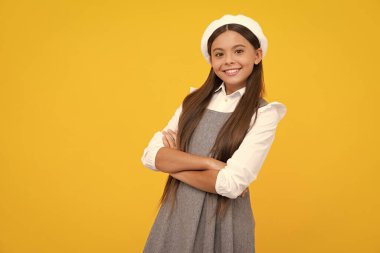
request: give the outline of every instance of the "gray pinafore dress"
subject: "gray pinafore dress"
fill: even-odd
[[[166,202],[161,206],[144,247],[144,253],[255,253],[254,236],[255,223],[251,206],[249,190],[244,197],[231,199],[231,203],[222,219],[218,219],[215,213],[217,206],[217,201],[218,195],[202,191],[180,181],[173,211],[170,215],[170,203]],[[207,109],[195,130],[191,139],[188,152],[197,155],[208,156],[219,131],[228,118],[232,113],[219,112]]]

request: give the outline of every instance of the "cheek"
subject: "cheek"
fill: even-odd
[[[219,66],[212,66],[213,70],[216,75],[217,76],[222,79],[223,77],[223,72],[221,71]]]
[[[213,62],[212,67],[215,73],[216,72],[220,72],[221,66],[220,68],[221,65],[217,63]]]
[[[254,62],[252,61],[247,61],[243,63],[242,64],[246,70],[251,71],[253,70],[254,66]]]
[[[254,64],[254,58],[248,57],[250,58],[246,58],[241,60],[241,64],[245,65],[246,66],[253,66]]]
[[[251,74],[253,70],[254,66],[254,63],[250,62],[245,62],[247,63],[244,63],[243,67],[244,71],[244,75],[248,75],[247,76]]]

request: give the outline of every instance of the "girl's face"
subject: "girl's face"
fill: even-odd
[[[224,81],[227,90],[227,94],[230,94],[235,91],[246,86],[246,82],[248,77],[252,72],[254,65],[259,63],[262,58],[262,49],[260,48],[256,50],[255,49],[250,42],[237,32],[229,30],[224,32],[217,37],[212,44],[211,49],[211,64],[215,73],[220,79]]]

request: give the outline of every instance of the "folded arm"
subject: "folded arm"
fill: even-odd
[[[225,167],[227,164],[212,158],[199,156],[179,151],[176,148],[177,136],[175,132],[171,130],[163,131],[163,136],[162,140],[166,148],[161,148],[156,157],[156,167],[161,170],[170,168],[171,172],[169,172],[171,176],[200,190],[211,193],[217,194],[215,188],[216,180],[219,170]]]
[[[170,130],[167,132],[163,131],[163,142],[166,148],[165,149],[161,148],[162,154],[155,156],[159,159],[159,163],[163,163],[163,167],[167,166],[166,168],[175,168],[177,169],[183,167],[185,170],[174,172],[170,172],[171,176],[193,187],[203,191],[211,193],[218,194],[215,187],[217,178],[219,171],[226,166],[226,163],[217,160],[212,158],[206,157],[196,156],[176,150],[176,133]],[[200,159],[204,161],[203,165],[208,169],[194,170],[186,170],[186,166],[183,165],[186,163],[190,166],[192,165],[197,166],[197,160]],[[191,161],[183,161],[188,157],[195,160]],[[244,196],[244,195],[248,190],[247,187],[240,196]],[[161,164],[156,166],[161,168]],[[182,160],[180,156],[184,156]],[[199,164],[203,164],[200,161]],[[194,156],[193,158],[190,156]],[[185,155],[181,154],[184,153]]]
[[[155,162],[155,167],[159,170],[163,172],[170,173],[174,173],[184,171],[195,171],[211,169],[215,170],[219,168],[215,165],[219,162],[213,158],[195,155],[178,150],[173,148],[167,147],[163,147],[158,150],[156,155]]]
[[[216,179],[219,172],[218,170],[208,169],[207,170],[197,171],[183,171],[175,173],[170,173],[171,176],[200,190],[211,193],[217,194],[216,190],[215,189]]]

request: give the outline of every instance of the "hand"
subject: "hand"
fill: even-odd
[[[243,197],[244,197],[245,193],[248,192],[248,188],[249,190],[248,186],[242,193],[242,194],[238,196]]]
[[[209,157],[211,158],[207,158],[208,168],[208,169],[219,170],[223,169],[226,165],[227,164],[223,162],[216,159]]]
[[[177,133],[173,131],[170,129],[167,130],[169,131],[163,131],[163,142],[165,147],[174,148],[172,149],[177,149],[176,140],[177,142]]]

